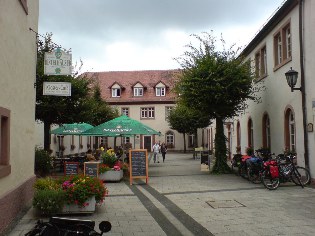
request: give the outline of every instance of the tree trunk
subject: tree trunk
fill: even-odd
[[[45,122],[44,123],[44,150],[49,151],[50,151],[50,125],[52,124]]]
[[[221,117],[217,117],[216,120],[216,126],[215,145],[215,163],[212,170],[212,173],[220,174],[223,173],[229,173],[232,171],[231,170],[227,163],[227,152],[226,143],[227,139],[224,134],[224,126],[223,121]]]
[[[194,133],[195,138],[194,147],[199,147],[198,142],[199,144],[198,135],[198,130],[196,129]]]
[[[184,153],[186,153],[186,135],[187,134],[183,133],[184,147]]]

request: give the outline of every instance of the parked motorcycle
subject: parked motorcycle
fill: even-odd
[[[99,233],[94,230],[95,222],[90,220],[84,220],[65,218],[55,217],[51,217],[48,223],[41,220],[37,221],[35,227],[24,236],[100,236],[107,232],[111,231],[111,223],[107,221],[102,221],[99,225],[99,229],[102,233]]]

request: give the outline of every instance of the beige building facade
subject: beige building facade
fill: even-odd
[[[161,135],[138,135],[123,139],[119,138],[116,139],[116,146],[120,146],[124,143],[130,143],[132,148],[141,149],[146,149],[150,152],[154,142],[167,143],[169,151],[184,151],[184,143],[183,134],[171,129],[167,121],[167,117],[171,109],[175,106],[176,100],[176,95],[172,90],[175,81],[179,72],[178,70],[148,70],[146,71],[130,71],[96,72],[85,74],[89,77],[93,77],[99,84],[101,89],[101,96],[109,105],[118,110],[119,114],[128,116],[133,119],[137,120],[161,133]],[[51,148],[54,153],[58,152],[60,140],[60,137],[65,148],[63,155],[73,154],[86,151],[88,147],[95,148],[96,140],[92,137],[80,136],[69,136],[59,137],[52,134],[51,141]],[[190,151],[194,150],[194,145],[203,146],[206,150],[209,146],[209,133],[206,129],[198,131],[198,139],[194,135],[186,134],[186,149]],[[99,137],[97,141],[98,145],[102,144],[108,147],[115,147],[114,138],[110,137]],[[70,149],[72,143],[76,148],[72,150]]]
[[[36,75],[36,57],[37,53],[36,42],[36,34],[30,28],[37,32],[38,25],[39,1],[37,0],[28,1],[24,0],[0,0],[0,26],[1,30],[0,39],[0,49],[1,53],[0,60],[0,214],[0,235],[8,228],[15,218],[25,207],[30,205],[32,197],[32,185],[35,179],[34,170],[34,156],[35,136],[34,138],[35,127],[34,123],[35,117],[35,90],[34,86]]]

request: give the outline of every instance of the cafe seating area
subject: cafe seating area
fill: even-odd
[[[64,163],[67,162],[79,162],[79,168],[83,170],[84,162],[88,161],[86,160],[87,156],[85,152],[73,154],[65,155],[58,155],[61,154],[56,152],[56,156],[53,159],[53,171],[56,172],[63,172],[64,170]]]

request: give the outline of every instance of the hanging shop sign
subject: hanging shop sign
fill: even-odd
[[[44,63],[44,74],[47,75],[71,75],[72,69],[72,54],[67,53],[59,48],[58,48],[53,51],[54,52],[46,53],[45,52]]]
[[[71,96],[71,83],[67,82],[44,82],[43,85],[43,95],[61,96]]]

